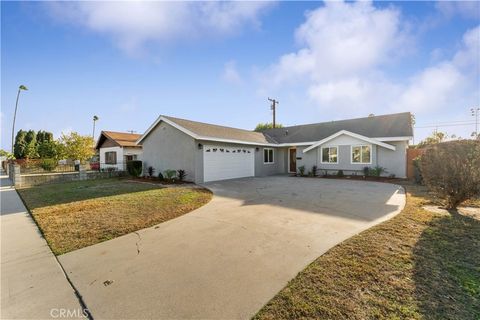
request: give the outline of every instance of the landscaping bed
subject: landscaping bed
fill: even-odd
[[[185,186],[174,188],[163,187],[159,185],[130,182],[125,179],[110,179],[92,180],[71,182],[19,189],[19,193],[38,224],[53,252],[57,255],[101,242],[144,228],[149,227],[174,218],[189,212],[209,202],[213,196],[209,190],[202,188]]]
[[[407,202],[403,211],[394,218],[357,235],[330,250],[307,267],[258,312],[254,319],[373,319],[480,319],[480,225],[480,221],[453,212],[449,214],[429,212],[421,208],[426,205],[439,205],[425,187],[405,182],[400,182],[407,190]],[[469,205],[479,206],[480,200],[469,201]]]

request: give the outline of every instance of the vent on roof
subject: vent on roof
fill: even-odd
[[[288,135],[288,130],[289,129],[285,130],[285,135]]]

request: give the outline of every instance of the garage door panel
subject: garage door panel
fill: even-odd
[[[248,148],[228,147],[211,145],[209,146],[204,146],[204,182],[245,177],[254,176],[254,148]]]

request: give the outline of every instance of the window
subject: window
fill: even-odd
[[[273,164],[274,162],[274,150],[270,148],[265,148],[264,151],[264,164]]]
[[[138,160],[137,159],[137,155],[126,155],[125,158],[126,156],[126,161]]]
[[[352,146],[352,163],[369,164],[371,163],[371,146],[367,145],[362,145],[364,146]]]
[[[105,163],[108,164],[117,164],[117,153],[115,151],[111,151],[109,152],[105,152]]]
[[[321,163],[338,163],[338,148],[336,147],[326,147],[321,149],[322,157]]]

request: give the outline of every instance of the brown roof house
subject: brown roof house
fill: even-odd
[[[158,173],[168,169],[183,169],[188,174],[187,179],[198,183],[243,177],[264,176],[296,172],[303,166],[306,172],[310,171],[314,166],[320,170],[327,170],[334,172],[341,170],[345,173],[362,174],[365,167],[373,168],[378,166],[385,168],[384,175],[406,176],[406,152],[409,141],[413,136],[410,112],[401,113],[293,126],[266,130],[257,132],[165,116],[160,116],[136,142],[144,147],[142,158],[145,166],[153,166]]]
[[[118,170],[124,170],[126,167],[126,162],[130,160],[141,160],[142,154],[142,146],[137,144],[136,141],[142,136],[139,134],[109,131],[102,131],[96,144],[96,149],[98,150],[100,158],[100,169],[108,169],[112,168]]]

